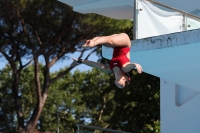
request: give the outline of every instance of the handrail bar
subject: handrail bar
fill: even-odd
[[[122,131],[114,130],[103,128],[92,126],[88,126],[81,124],[77,124],[74,126],[80,127],[92,129],[100,130],[114,133],[132,133],[130,132],[126,132]]]
[[[181,10],[168,6],[164,4],[162,4],[158,2],[151,0],[147,0],[145,1],[151,2],[160,6],[173,10],[177,11],[191,17],[191,18],[200,20],[200,17],[194,15]]]

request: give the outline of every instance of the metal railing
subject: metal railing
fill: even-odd
[[[149,2],[165,8],[176,11],[183,14],[183,25],[182,23],[183,31],[187,30],[186,29],[186,26],[185,21],[186,17],[189,17],[195,20],[200,21],[200,17],[194,15],[178,9],[174,8],[158,2],[151,0],[145,0]],[[134,0],[134,20],[133,35],[133,40],[137,39],[137,16],[136,14],[138,13],[136,13],[138,9],[137,8],[136,0]]]
[[[81,124],[76,124],[74,128],[75,132],[75,133],[79,133],[80,129],[80,127],[88,129],[92,129],[104,131],[114,133],[130,133],[132,132],[127,132],[115,130],[104,128],[92,126],[89,126]]]
[[[151,0],[145,0],[147,1],[155,4],[169,9],[179,12],[186,16],[188,16],[194,19],[199,20],[200,20],[200,17],[194,15],[183,11],[169,6],[165,5],[155,1]]]

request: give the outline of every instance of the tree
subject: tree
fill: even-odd
[[[26,1],[11,0],[13,1],[2,0],[0,3],[0,49],[1,57],[8,61],[12,71],[12,84],[10,88],[12,91],[13,99],[16,111],[17,117],[18,132],[32,132],[36,126],[47,98],[50,86],[55,81],[68,73],[74,67],[70,67],[59,73],[55,76],[51,78],[50,72],[50,68],[57,62],[64,59],[69,59],[69,54],[79,50],[80,54],[80,59],[86,50],[81,49],[81,46],[85,38],[91,38],[97,35],[105,35],[111,33],[118,33],[122,28],[117,25],[121,21],[117,21],[112,19],[93,14],[83,15],[73,12],[72,8],[55,0],[36,0],[32,1],[24,0]],[[34,86],[29,86],[36,94],[35,100],[36,104],[34,107],[30,108],[29,113],[30,117],[24,116],[23,107],[23,101],[21,100],[20,89],[20,79],[22,70],[28,66],[32,62],[34,66],[34,80],[33,78]],[[40,70],[39,62],[41,58],[44,60],[42,70]],[[127,26],[122,27],[126,28],[130,26],[130,21],[123,21],[127,23]],[[95,52],[94,48],[91,52]],[[40,79],[41,74],[43,78]],[[102,22],[107,22],[103,24]]]
[[[132,79],[131,83],[126,89],[122,90],[116,90],[114,99],[117,104],[119,105],[115,106],[114,105],[115,111],[111,119],[110,118],[111,123],[110,127],[115,129],[119,129],[127,131],[142,133],[147,133],[151,132],[160,133],[159,129],[160,113],[160,83],[159,78],[156,77],[145,73],[139,74],[134,70],[130,73]],[[120,123],[115,123],[112,121],[117,121]]]
[[[108,75],[97,69],[93,69],[90,71],[85,72],[75,71],[74,74],[69,73],[52,83],[50,87],[49,95],[38,122],[37,129],[43,132],[45,131],[56,132],[59,126],[60,132],[72,132],[73,125],[77,123],[91,124],[93,126],[98,126],[118,130],[122,130],[132,132],[148,133],[152,132],[159,133],[159,127],[160,112],[159,107],[159,79],[150,75],[144,73],[141,75],[137,75],[134,69],[131,74],[132,80],[130,86],[124,89],[118,89],[113,82],[114,78],[113,75]],[[14,132],[17,124],[15,118],[14,108],[10,91],[12,76],[12,72],[9,66],[8,66],[1,71],[0,79],[1,83],[1,89],[5,92],[0,97],[1,112],[3,120],[0,124],[3,125],[0,129],[9,132]],[[27,122],[32,108],[36,105],[37,101],[34,97],[36,97],[36,92],[33,90],[34,82],[31,81],[34,79],[34,66],[32,65],[27,67],[22,71],[19,85],[20,87],[20,91],[24,117]],[[60,72],[51,73],[52,78]],[[40,80],[42,80],[44,76],[40,75]],[[40,69],[42,69],[43,64],[40,64]]]
[[[15,128],[17,125],[15,118],[16,114],[14,104],[13,106],[13,101],[14,101],[12,97],[12,93],[10,89],[11,89],[12,85],[10,82],[12,79],[11,74],[12,76],[11,68],[10,70],[9,66],[5,66],[7,67],[0,71],[0,104],[0,131],[3,132],[1,131],[11,132],[15,132]]]
[[[92,119],[90,125],[96,126],[118,130],[129,131],[129,132],[148,133],[152,132],[159,133],[160,109],[160,93],[159,89],[160,85],[159,78],[153,76],[145,73],[139,74],[134,70],[130,73],[132,81],[130,85],[124,89],[118,89],[114,83],[114,75],[107,75],[99,70],[94,69],[90,72],[88,72],[83,87],[80,88],[80,90],[84,95],[82,100],[80,100],[86,104],[86,109],[90,111],[86,111],[84,117]]]
[[[78,77],[74,76],[70,73],[66,74],[60,79],[52,83],[50,90],[49,96],[47,99],[39,120],[38,121],[37,129],[43,132],[48,131],[55,132],[59,126],[61,132],[72,132],[72,128],[75,123],[79,122],[79,119],[75,119],[74,116],[75,115],[79,116],[82,112],[80,114],[76,113],[80,106],[73,103],[76,98],[76,102],[81,102],[81,95],[77,87],[83,83],[87,73],[80,74],[80,72],[75,72],[79,75]],[[16,132],[17,121],[15,120],[16,115],[13,102],[12,94],[10,90],[12,77],[12,70],[8,64],[5,68],[3,68],[0,74],[1,84],[0,82],[1,87],[0,104],[1,105],[0,112],[1,121],[0,124],[0,130],[4,132]],[[34,78],[34,70],[33,72],[34,66],[30,65],[22,70],[20,78],[19,86],[20,99],[22,103],[23,115],[26,123],[31,115],[32,108],[37,104],[37,99],[34,98],[38,96],[37,95],[32,86],[36,85],[32,81]],[[51,76],[55,76],[59,72],[51,73]],[[39,68],[41,70],[43,65],[40,63]],[[41,81],[44,77],[40,74],[40,79]],[[83,106],[82,108],[84,108],[84,104]],[[59,70],[62,71],[64,70]]]
[[[159,92],[160,83],[159,78],[153,76],[145,73],[139,74],[134,70],[129,73],[132,80],[130,85],[124,89],[118,89],[114,83],[114,74],[108,75],[101,71],[97,69],[93,69],[85,74],[77,72],[73,76],[75,80],[75,76],[78,82],[74,81],[72,82],[75,88],[80,91],[75,95],[78,95],[78,101],[73,103],[80,107],[81,111],[76,110],[76,120],[82,119],[85,120],[90,120],[90,122],[82,121],[81,123],[89,124],[95,126],[107,128],[132,132],[144,133],[148,133],[152,132],[159,133],[160,117],[160,90]],[[63,82],[64,86],[68,85]],[[97,133],[97,131],[94,132]]]

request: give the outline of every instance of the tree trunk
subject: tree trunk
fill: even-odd
[[[42,109],[43,107],[45,102],[41,101],[38,101],[38,103],[35,109],[34,110],[33,114],[32,114],[31,118],[27,124],[25,128],[25,133],[33,133],[34,130],[40,117],[41,111],[42,113]]]
[[[11,63],[12,68],[14,73],[14,78],[12,86],[12,91],[14,99],[14,101],[17,113],[18,125],[18,131],[20,132],[24,132],[24,116],[22,110],[22,106],[19,95],[17,94],[19,93],[18,90],[19,82],[19,78],[20,72],[18,72],[16,66]]]

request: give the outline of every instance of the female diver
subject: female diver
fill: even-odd
[[[112,59],[110,61],[109,66],[107,66],[103,64],[87,60],[72,58],[73,60],[72,64],[69,66],[72,66],[80,63],[93,67],[100,69],[105,72],[108,73],[113,73],[115,76],[115,83],[118,88],[123,88],[129,84],[130,82],[130,78],[128,74],[128,72],[135,68],[139,74],[141,74],[143,69],[142,68],[140,64],[130,62],[130,51],[131,43],[130,39],[128,35],[124,33],[119,33],[121,34],[115,34],[108,36],[95,37],[95,38],[86,41],[86,43],[82,46],[85,48],[90,48],[94,47],[98,45],[103,45],[107,47],[112,47],[114,50]]]

